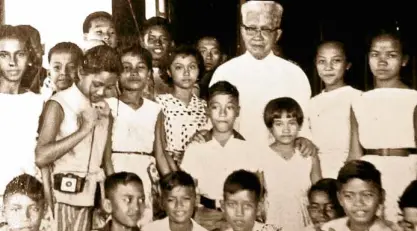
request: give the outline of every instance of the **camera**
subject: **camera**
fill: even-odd
[[[55,174],[54,177],[54,189],[65,193],[78,193],[82,192],[85,184],[85,179],[84,177],[80,177],[76,175],[69,173],[67,174]]]

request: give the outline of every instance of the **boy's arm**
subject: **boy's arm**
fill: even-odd
[[[50,166],[46,166],[40,169],[43,183],[45,197],[47,201],[48,206],[51,208],[53,214],[54,212],[54,207],[52,189],[51,171],[51,167]]]
[[[164,124],[164,116],[162,112],[160,112],[158,116],[155,128],[155,129],[154,152],[157,165],[157,168],[161,176],[163,176],[171,172],[172,166],[172,165],[176,166],[174,161],[165,151],[166,144],[166,140]]]
[[[108,176],[114,173],[114,167],[112,161],[112,138],[113,124],[114,120],[112,115],[110,113],[109,118],[109,123],[108,134],[105,148],[104,152],[103,161],[104,169],[106,176]]]
[[[311,183],[314,184],[321,179],[322,179],[322,174],[321,170],[320,161],[318,155],[313,155],[312,157],[311,155],[312,165],[312,166],[310,174]]]
[[[362,147],[359,140],[358,124],[356,118],[355,114],[352,108],[351,107],[350,114],[350,125],[351,129],[350,136],[350,147],[348,156],[347,161],[358,159],[363,156],[363,152]]]
[[[95,125],[97,118],[96,112],[92,109],[85,113],[83,113],[83,116],[80,129],[68,136],[56,142],[56,137],[60,129],[61,124],[64,118],[64,113],[62,107],[56,102],[51,100],[47,102],[42,117],[41,115],[42,120],[40,125],[41,127],[37,145],[35,151],[35,163],[40,168],[47,166],[64,155],[87,136]]]

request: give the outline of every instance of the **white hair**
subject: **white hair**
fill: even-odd
[[[250,12],[256,12],[262,14],[269,14],[269,15],[277,27],[278,26],[280,25],[283,12],[283,8],[279,3],[272,1],[248,1],[241,6],[241,9],[242,21],[245,22],[247,18],[247,14]]]

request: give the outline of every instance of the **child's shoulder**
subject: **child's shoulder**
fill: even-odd
[[[155,231],[153,230],[169,231],[169,222],[168,217],[158,220],[156,220],[146,225],[142,228],[140,229],[143,231]]]
[[[257,222],[256,221],[253,229],[253,231],[281,231],[282,229],[274,225],[270,224],[265,224]]]
[[[336,230],[338,231],[349,230],[347,226],[348,217],[343,217],[338,219],[332,220],[324,224],[323,225],[321,229],[324,231],[329,231]]]

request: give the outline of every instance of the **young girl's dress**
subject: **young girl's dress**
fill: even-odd
[[[144,98],[142,106],[135,110],[122,101],[115,98],[107,99],[114,120],[112,134],[112,161],[115,172],[122,172],[120,171],[132,172],[138,175],[143,182],[147,206],[150,217],[150,222],[152,219],[152,180],[149,172],[155,164],[155,159],[152,153],[153,151],[155,128],[157,118],[160,111],[160,106],[156,103]]]
[[[314,144],[319,148],[319,152],[322,174],[323,178],[337,178],[338,172],[346,160],[349,152],[350,142],[350,113],[352,103],[362,92],[349,86],[345,86],[328,92],[324,91],[311,99],[308,112],[311,131]]]
[[[310,222],[307,207],[308,203],[307,192],[311,185],[310,174],[312,167],[312,161],[310,157],[304,158],[297,150],[291,159],[286,160],[270,148],[268,148],[263,152],[267,155],[263,155],[264,161],[264,175],[267,195],[266,198],[266,223],[272,224],[278,227],[282,227],[282,230],[303,230]]]
[[[416,179],[417,173],[417,164],[416,155],[410,155],[405,157],[399,156],[366,155],[366,149],[385,149],[408,148],[415,148],[413,121],[413,113],[414,109],[417,104],[417,91],[407,89],[385,88],[381,88],[365,92],[352,105],[358,125],[359,139],[362,146],[365,150],[362,159],[371,162],[381,172],[382,178],[382,186],[386,192],[386,196],[384,214],[386,219],[395,222],[398,220],[397,214],[400,212],[397,201],[405,188],[412,180]]]
[[[163,94],[156,97],[156,101],[161,105],[163,113],[165,117],[164,123],[166,138],[166,151],[172,154],[174,160],[180,165],[183,155],[185,149],[192,137],[196,132],[207,124],[206,109],[207,105],[205,101],[199,98],[195,95],[193,95],[188,106],[171,94]]]

